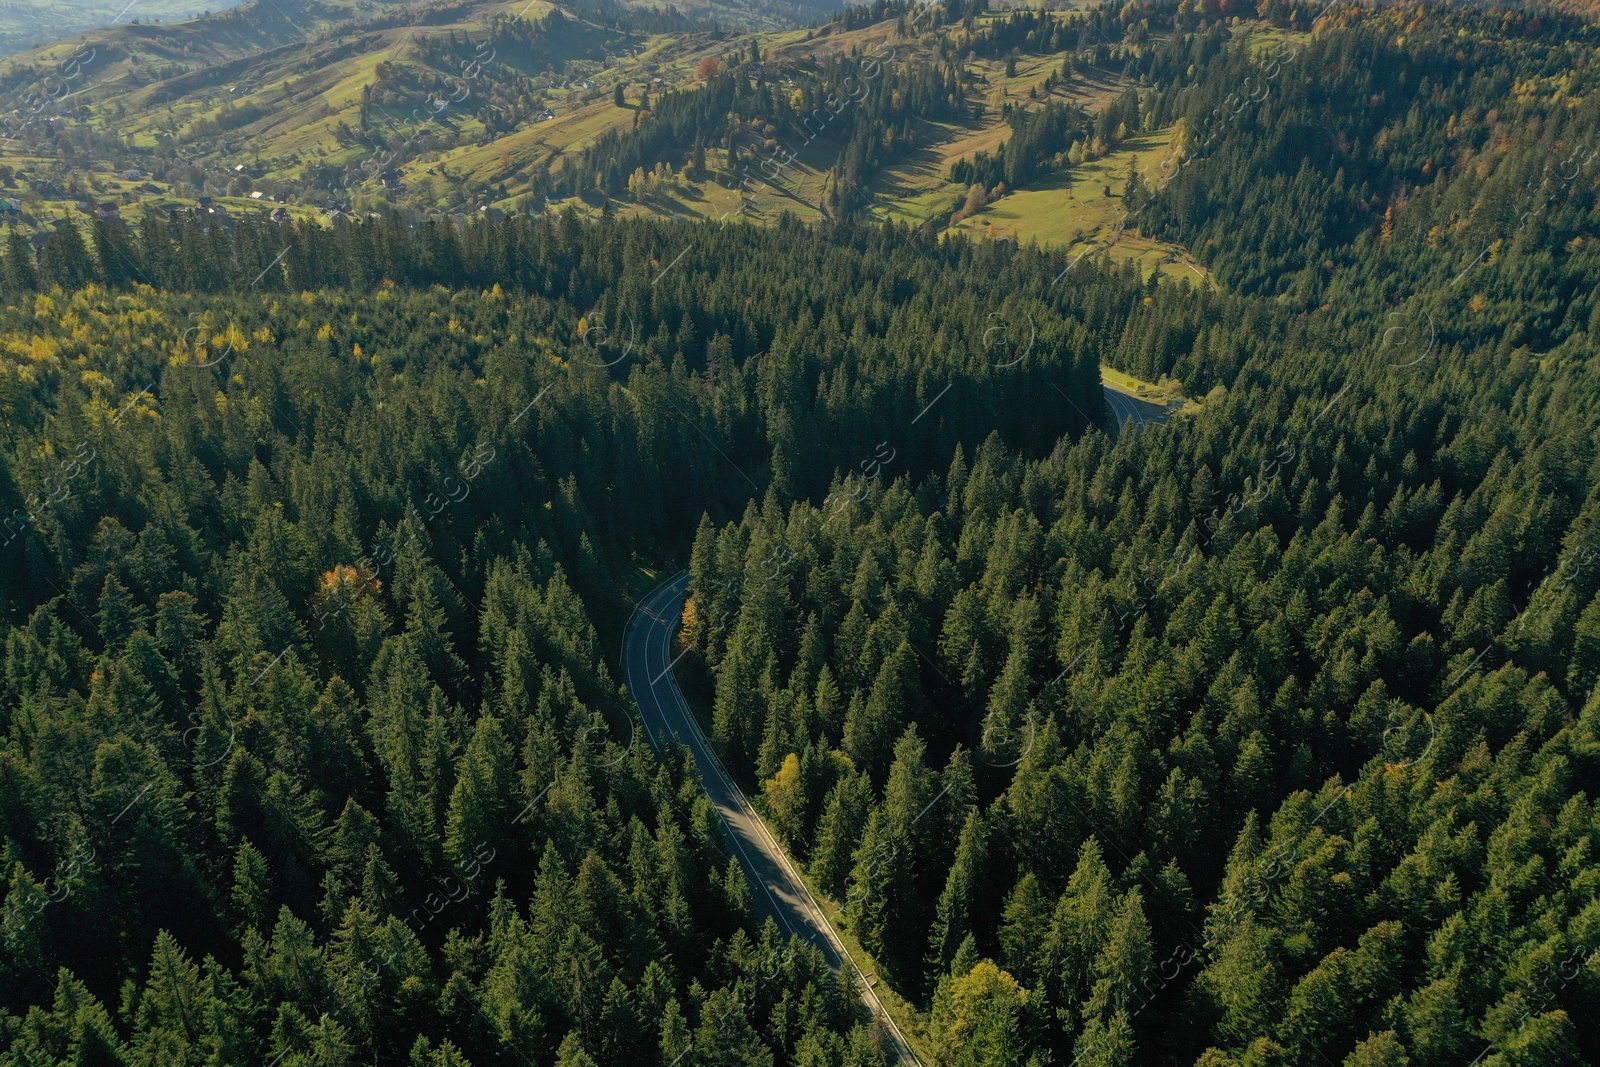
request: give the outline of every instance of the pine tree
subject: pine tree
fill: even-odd
[[[38,919],[51,903],[48,894],[29,874],[21,861],[13,861],[5,899],[0,905],[0,941],[5,951],[0,956],[0,993],[12,1001],[44,993],[45,984],[37,982],[33,964],[51,957],[47,952],[46,925]]]
[[[37,288],[37,274],[35,270],[33,253],[13,224],[7,224],[6,255],[0,262],[0,277],[6,291],[14,293],[30,292]]]
[[[1118,908],[1110,873],[1097,840],[1090,838],[1080,850],[1077,866],[1056,905],[1040,951],[1043,985],[1070,1030],[1081,1024],[1096,980],[1095,964],[1112,931]]]
[[[596,1061],[587,1053],[576,1031],[571,1031],[563,1039],[556,1058],[556,1067],[598,1067]]]
[[[512,754],[495,717],[486,715],[479,719],[471,738],[457,765],[445,828],[444,846],[446,858],[457,871],[475,869],[489,858],[510,850],[510,821],[514,813],[511,806],[517,794]]]
[[[887,771],[894,743],[912,717],[911,699],[916,673],[915,655],[908,643],[903,642],[882,665],[873,684],[870,695],[864,703],[853,705],[844,727],[844,749],[857,766],[876,779]]]
[[[761,705],[754,631],[741,626],[729,640],[727,651],[718,674],[716,698],[713,715],[713,736],[721,748],[725,761],[734,766],[745,766],[755,758],[765,726],[765,714]]]
[[[1142,895],[1136,887],[1123,897],[1093,966],[1094,984],[1083,1010],[1083,1017],[1109,1020],[1117,1015],[1132,1016],[1143,1010],[1148,1000],[1145,991],[1153,964],[1153,950],[1151,932],[1144,912]]]
[[[728,989],[719,989],[712,992],[702,1007],[700,1024],[695,1032],[694,1046],[699,1060],[708,1067],[736,1067],[741,1064],[750,1067],[773,1067],[773,1055],[749,1021],[745,1005]]]
[[[262,929],[273,914],[274,897],[270,872],[265,859],[247,837],[238,845],[234,864],[232,901],[241,922],[247,928]]]
[[[662,1063],[679,1063],[691,1048],[690,1032],[676,998],[671,998],[666,1002],[662,1017],[659,1041],[659,1055]]]
[[[67,290],[79,289],[96,279],[96,270],[76,223],[69,217],[56,220],[50,240],[41,251],[39,269],[41,277]]]
[[[811,872],[824,891],[836,899],[844,895],[846,879],[854,863],[854,855],[867,823],[872,804],[871,784],[862,776],[850,774],[841,778],[829,792],[818,827]]]
[[[987,865],[987,835],[979,813],[970,808],[961,831],[955,857],[938,900],[933,925],[929,933],[925,967],[929,988],[937,983],[939,977],[950,971],[957,952],[973,938],[974,908],[981,898],[980,881]]]

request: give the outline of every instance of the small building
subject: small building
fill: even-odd
[[[5,198],[0,198],[0,216],[9,216],[20,215],[22,210],[20,204]]]
[[[254,200],[261,200],[265,198],[266,194],[258,189],[250,193],[249,197]]]
[[[290,213],[284,207],[278,207],[273,210],[270,216],[271,221],[276,224],[283,225],[291,221]]]
[[[143,181],[147,176],[146,172],[136,168],[131,168],[122,172],[123,179],[129,181]]]
[[[95,206],[93,214],[96,218],[103,221],[121,220],[120,206],[114,202],[101,202]]]

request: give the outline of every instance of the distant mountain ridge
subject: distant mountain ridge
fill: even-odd
[[[62,0],[0,0],[0,56],[13,54],[64,37],[115,24],[153,21],[166,22],[194,17],[208,11],[221,11],[236,5],[239,0],[122,0],[93,0],[89,4],[71,3]]]

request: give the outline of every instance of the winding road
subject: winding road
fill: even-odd
[[[855,983],[866,1006],[896,1046],[902,1064],[920,1067],[920,1061],[793,867],[791,860],[748,802],[702,732],[677,685],[671,669],[679,658],[672,655],[672,641],[685,599],[690,574],[684,570],[653,590],[638,603],[625,628],[623,655],[626,682],[637,703],[650,744],[659,751],[669,743],[684,743],[691,750],[704,790],[718,814],[751,887],[754,903],[760,915],[772,917],[785,935],[796,934],[822,950],[832,968],[854,971]]]
[[[1131,419],[1137,429],[1148,423],[1163,423],[1170,417],[1171,411],[1165,404],[1148,401],[1131,395],[1102,381],[1105,401],[1118,428]]]

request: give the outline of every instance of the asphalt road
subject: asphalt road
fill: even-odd
[[[1164,405],[1143,400],[1130,395],[1103,383],[1103,391],[1106,403],[1119,429],[1131,418],[1136,428],[1141,427],[1147,423],[1164,423],[1170,415],[1169,409]]]
[[[897,1047],[902,1063],[920,1065],[917,1057],[795,871],[784,849],[767,829],[727,771],[694,718],[673,676],[672,640],[682,608],[690,575],[684,570],[653,590],[638,604],[625,629],[623,656],[626,682],[637,703],[649,741],[655,750],[674,742],[689,746],[705,792],[715,807],[751,887],[753,901],[761,917],[771,916],[785,935],[796,934],[820,948],[834,969],[849,968],[864,1002]]]

